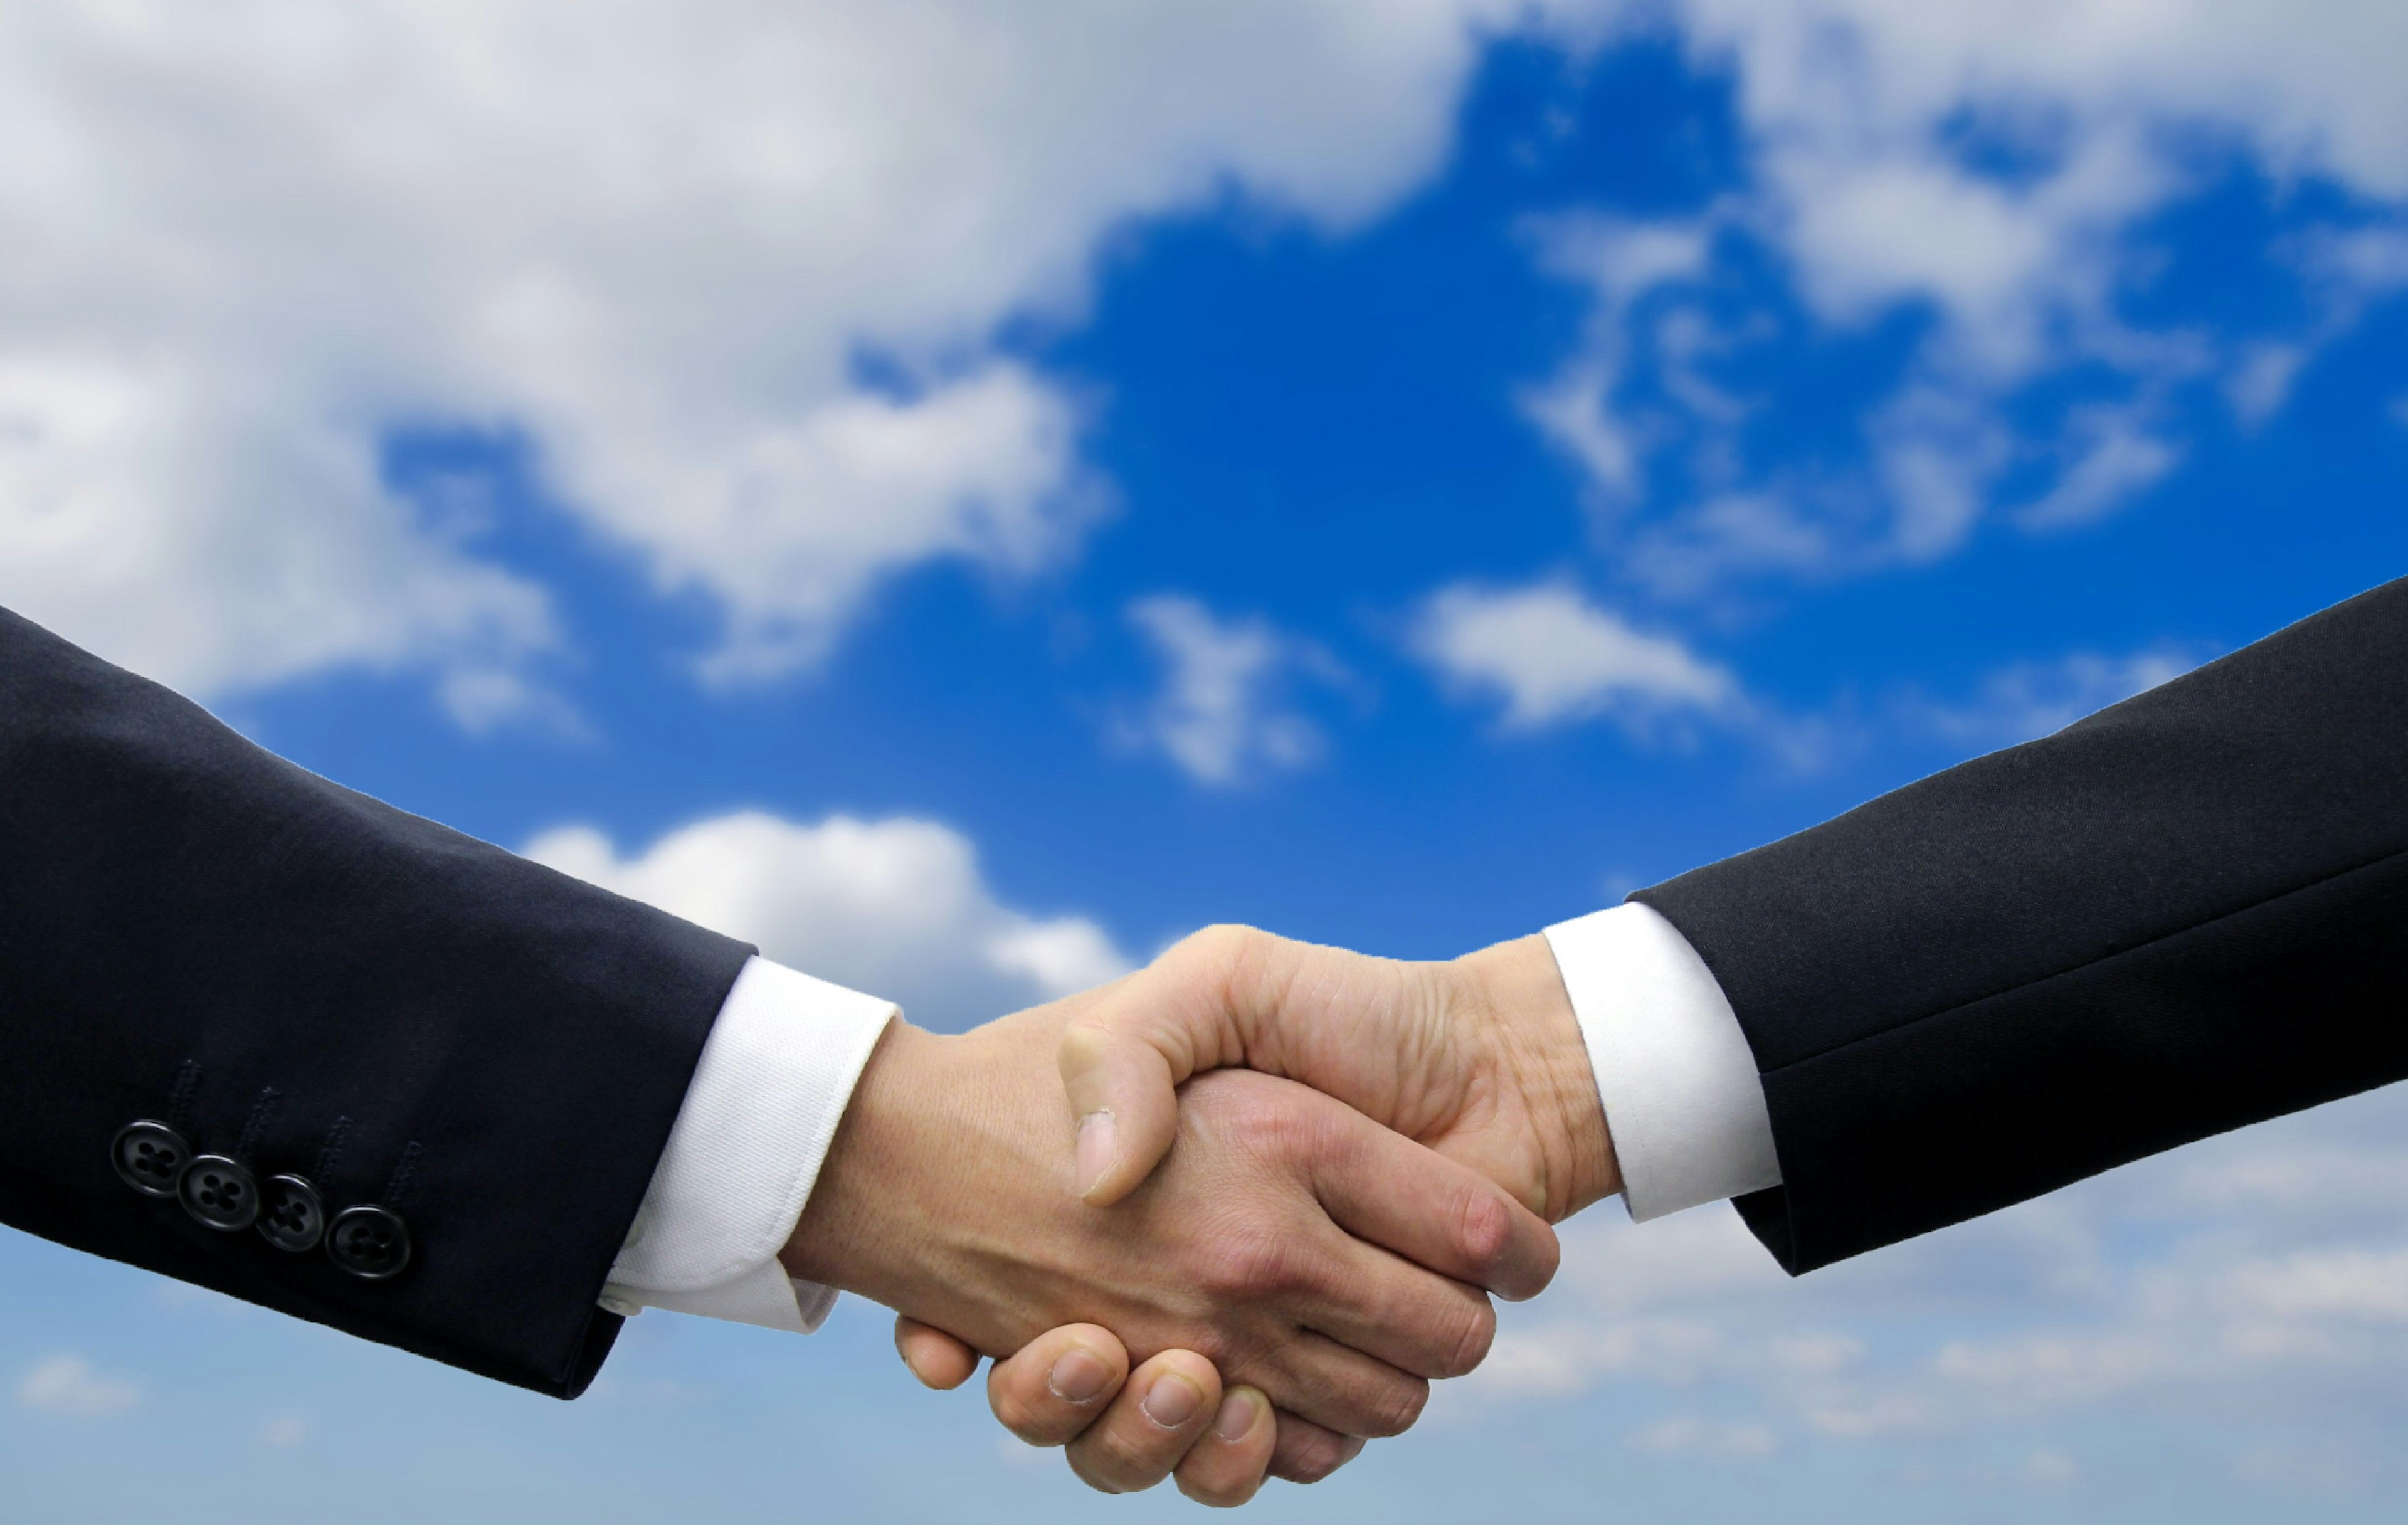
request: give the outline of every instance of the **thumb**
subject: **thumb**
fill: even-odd
[[[1175,1138],[1178,1121],[1177,1087],[1198,1072],[1244,1061],[1246,1047],[1240,1020],[1237,971],[1261,959],[1279,941],[1246,927],[1214,927],[1183,939],[1135,977],[1121,982],[1066,1027],[1058,1050],[1059,1068],[1076,1129],[1077,1193],[1091,1205],[1107,1206],[1126,1195],[1156,1167]]]
[[[1177,1087],[1192,1072],[1192,1064],[1178,1063],[1144,1031],[1125,1031],[1111,1023],[1109,1008],[1070,1026],[1061,1040],[1057,1060],[1076,1128],[1075,1157],[1078,1196],[1092,1205],[1102,1206],[1117,1201],[1146,1178],[1170,1147],[1177,1130]]]
[[[980,1358],[973,1348],[945,1331],[898,1314],[896,1326],[896,1342],[898,1353],[910,1373],[925,1386],[941,1391],[957,1388],[977,1371]]]

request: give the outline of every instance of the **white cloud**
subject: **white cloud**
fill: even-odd
[[[379,442],[397,424],[517,431],[555,495],[664,591],[699,594],[724,623],[710,676],[743,682],[813,661],[884,578],[936,557],[1017,576],[1068,555],[1102,502],[1077,462],[1081,404],[996,345],[997,325],[1019,313],[1074,315],[1097,241],[1127,222],[1240,194],[1278,212],[1340,227],[1374,214],[1444,162],[1455,101],[1486,32],[1526,15],[1521,0],[1255,0],[1163,7],[1075,0],[998,8],[955,0],[851,0],[804,7],[705,0],[666,9],[550,0],[380,1],[305,12],[267,0],[196,8],[168,0],[21,6],[0,11],[0,599],[117,659],[200,693],[226,692],[348,663],[452,674],[447,701],[470,723],[494,720],[507,674],[564,640],[546,595],[396,495],[380,476]]]
[[[566,640],[546,592],[493,562],[475,532],[399,497],[380,473],[378,443],[397,424],[520,431],[552,490],[666,593],[697,595],[722,620],[710,677],[759,680],[820,657],[882,581],[936,557],[1017,577],[1070,555],[1108,496],[1080,466],[1081,400],[997,345],[1015,315],[1075,316],[1095,250],[1116,227],[1229,194],[1332,227],[1372,217],[1445,162],[1455,103],[1484,40],[1513,27],[1595,37],[1669,19],[1701,58],[1731,65],[1750,163],[1746,193],[1696,219],[1647,225],[1566,215],[1539,224],[1542,258],[1598,295],[1588,341],[1524,404],[1612,502],[1636,495],[1676,412],[1704,421],[1724,455],[1739,407],[1707,374],[1715,350],[1745,339],[1680,297],[1727,237],[1769,241],[1827,324],[1927,303],[1940,324],[1908,381],[1985,416],[2003,387],[2076,357],[2157,381],[2208,364],[2171,338],[2127,334],[2103,309],[2133,223],[2191,185],[2179,143],[2232,137],[2279,174],[2323,174],[2371,198],[2408,195],[2408,117],[2389,68],[2408,22],[2384,0],[2299,8],[2261,0],[1915,6],[1886,0],[1621,4],[1618,0],[1274,0],[1141,7],[1078,0],[994,9],[957,0],[854,0],[800,7],[708,0],[665,11],[525,0],[473,5],[375,0],[299,19],[286,5],[14,6],[0,15],[0,598],[140,669],[213,694],[346,664],[433,669],[464,723],[564,722],[525,669]],[[1962,542],[2005,460],[1969,425],[1875,442],[1885,512],[1770,470],[1708,481],[1696,516],[1656,556],[1669,578],[1855,567],[1942,554]],[[2146,429],[2035,442],[2072,463],[2044,518],[2103,510],[2172,462]],[[2359,303],[2402,280],[2396,227],[2336,236],[2309,265]],[[2228,346],[2236,408],[2279,406],[2278,359],[2317,335]],[[2027,159],[2027,173],[1992,174],[1959,151],[1968,123]],[[1644,358],[1662,395],[1635,412],[1623,384]]]
[[[2081,525],[2102,517],[2170,472],[2180,459],[2179,450],[2150,433],[2133,409],[2101,409],[2077,415],[2069,430],[2070,458],[2051,490],[2042,497],[2021,510],[2016,517],[2028,528],[2053,528]]]
[[[1541,265],[1555,275],[1587,285],[1595,297],[1583,348],[1554,378],[1523,393],[1522,410],[1548,439],[1584,468],[1593,486],[1612,499],[1635,498],[1642,489],[1641,464],[1646,432],[1620,414],[1614,395],[1629,366],[1627,323],[1634,301],[1669,283],[1695,278],[1705,269],[1713,228],[1708,221],[1637,223],[1585,213],[1538,221],[1534,225]]]
[[[2241,1481],[2282,1489],[2286,1496],[2295,1497],[2302,1492],[2366,1492],[2382,1481],[2392,1447],[2387,1444],[2371,1447],[2359,1440],[2253,1446],[2235,1460],[2234,1475]]]
[[[100,1375],[83,1357],[62,1355],[44,1360],[30,1370],[18,1385],[16,1398],[21,1406],[39,1412],[79,1417],[106,1417],[128,1411],[141,1401],[142,1391],[137,1384]]]
[[[1330,679],[1341,676],[1331,658],[1312,644],[1284,636],[1260,618],[1220,619],[1197,599],[1164,594],[1136,601],[1128,617],[1155,648],[1167,669],[1162,692],[1141,712],[1124,718],[1117,730],[1124,741],[1160,752],[1198,783],[1229,786],[1267,771],[1300,768],[1319,756],[1326,741],[1313,723],[1283,702],[1298,677]]]
[[[1736,64],[1743,115],[1766,150],[1785,215],[1815,222],[1795,240],[1816,289],[1836,304],[1916,291],[1939,296],[1960,321],[1995,321],[2049,289],[2074,294],[2095,277],[2096,238],[2181,190],[2186,180],[2162,128],[2204,127],[2239,137],[2276,174],[2322,174],[2375,199],[2408,195],[2408,117],[2389,65],[2408,45],[2408,18],[2383,0],[2344,0],[2305,11],[2276,0],[1989,1],[1934,8],[1899,0],[1684,0],[1674,8],[1694,46]],[[1950,149],[1967,124],[2027,151],[2035,167],[2020,179],[1979,175]]]
[[[1570,213],[1543,225],[1583,231],[1594,249],[1631,251],[1620,261],[1541,242],[1541,264],[1595,294],[1583,342],[1525,405],[1543,434],[1583,466],[1601,505],[1617,510],[1637,498],[1656,456],[1678,449],[1695,485],[1670,512],[1632,527],[1608,514],[1603,526],[1640,579],[1657,593],[1689,597],[1760,574],[1827,577],[1938,558],[1966,545],[2014,467],[2026,463],[2049,478],[2013,518],[2028,529],[2072,524],[2111,512],[2178,467],[2183,452],[2153,421],[2171,388],[2219,376],[2237,419],[2252,427],[2278,410],[2303,367],[2375,297],[2408,284],[2408,237],[2387,224],[2289,241],[2314,317],[2298,333],[2138,332],[2116,314],[2117,293],[2145,273],[2152,252],[2132,237],[2147,218],[2204,187],[2224,147],[2241,145],[2277,179],[2319,175],[2380,204],[2408,196],[2408,113],[2385,60],[2408,49],[2408,13],[2376,0],[2300,8],[2268,0],[1985,0],[1939,7],[1892,0],[1673,0],[1625,13],[1661,19],[1702,63],[1731,74],[1745,160],[1742,188],[1698,219],[1633,226]],[[1834,473],[1828,453],[1785,455],[1739,428],[1747,411],[1645,338],[1699,286],[1767,266],[1785,275],[1827,336],[1903,315],[1928,319],[1889,396],[1864,414],[1865,468]],[[2030,406],[2033,385],[2080,369],[2121,395],[2089,407]],[[1753,332],[1726,302],[1719,332],[1742,350]],[[1759,331],[1785,333],[1768,297]]]
[[[2027,1459],[2023,1468],[2023,1479],[2035,1486],[2055,1488],[2068,1486],[2077,1481],[2081,1475],[2079,1466],[2072,1458],[2062,1451],[2045,1448],[2033,1451]]]
[[[2080,652],[2054,661],[2015,663],[1987,676],[1972,702],[1961,705],[1919,704],[1909,706],[1914,719],[1953,741],[1987,747],[2009,745],[2044,736],[2091,713],[2186,673],[2198,664],[2199,657],[2179,648],[2161,647],[2118,657]]]
[[[274,1448],[288,1449],[300,1446],[308,1436],[310,1425],[307,1416],[295,1413],[282,1415],[272,1418],[263,1425],[259,1432],[260,1443]]]
[[[1631,1437],[1631,1444],[1636,1449],[1659,1454],[1691,1454],[1718,1459],[1752,1459],[1769,1456],[1780,1447],[1774,1430],[1760,1423],[1719,1423],[1684,1416],[1668,1418],[1644,1428]]]
[[[1605,712],[1639,727],[1672,714],[1729,714],[1742,704],[1738,684],[1727,669],[1699,658],[1674,639],[1640,633],[1612,611],[1596,607],[1568,584],[1545,583],[1519,589],[1491,589],[1461,584],[1434,594],[1420,614],[1412,640],[1416,651],[1451,686],[1503,700],[1505,726],[1526,730]]]
[[[900,817],[868,821],[838,814],[809,824],[747,811],[694,822],[625,856],[595,827],[569,827],[544,833],[523,850],[531,859],[758,945],[766,956],[813,975],[897,1000],[923,1025],[965,1026],[1116,977],[1134,966],[1098,925],[1082,916],[1034,916],[1004,904],[983,879],[973,845],[960,833],[939,823]]]
[[[2397,1086],[2228,1135],[2128,1167],[2034,1201],[1790,1281],[1725,1207],[1637,1226],[1604,1214],[1566,1226],[1564,1269],[1547,1299],[1505,1310],[1494,1358],[1453,1388],[1450,1405],[1557,1402],[1611,1383],[1622,1402],[1657,1405],[1645,1429],[1670,1449],[1706,1445],[1716,1427],[1698,1415],[1742,1414],[1777,1438],[1794,1427],[1857,1446],[1931,1447],[1957,1439],[1987,1446],[2006,1436],[2031,1447],[2013,1480],[2053,1487],[2079,1476],[2080,1437],[2100,1423],[2192,1421],[2266,1437],[2239,1465],[2244,1476],[2279,1482],[2316,1469],[2360,1483],[2400,1478],[2395,1439],[2408,1408],[2396,1378],[2408,1356],[2408,1091]],[[2315,1439],[2308,1453],[2281,1440],[2291,1430]]]
[[[2287,400],[2297,378],[2310,357],[2305,345],[2263,340],[2247,347],[2225,382],[2227,397],[2237,419],[2247,428],[2258,428],[2278,412]]]

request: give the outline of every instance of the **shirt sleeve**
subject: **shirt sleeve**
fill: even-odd
[[[1764,1091],[1755,1059],[1726,995],[1698,954],[1673,924],[1646,905],[1631,901],[1545,929],[1587,1048],[1633,1220],[1643,1220],[1782,1184]]]
[[[833,1288],[788,1279],[777,1256],[793,1232],[866,1061],[897,1009],[892,1002],[834,985],[754,956],[741,970],[710,1031],[669,1137],[600,1301],[605,1309],[629,1315],[651,1306],[808,1334],[824,1322],[836,1299]]]

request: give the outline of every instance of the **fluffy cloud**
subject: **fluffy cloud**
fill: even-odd
[[[265,1422],[257,1433],[262,1445],[280,1449],[290,1449],[303,1444],[308,1437],[310,1426],[308,1416],[293,1413],[277,1416]]]
[[[1125,222],[1239,193],[1281,212],[1336,226],[1371,215],[1443,162],[1454,102],[1485,30],[1525,15],[1521,0],[1253,0],[1165,7],[1076,0],[1000,8],[948,0],[785,6],[722,0],[663,7],[545,0],[380,0],[316,11],[263,0],[196,8],[165,0],[18,6],[0,14],[0,599],[121,661],[198,692],[222,692],[342,664],[432,668],[466,718],[491,723],[514,692],[497,679],[564,639],[546,596],[391,488],[379,449],[399,424],[516,432],[566,507],[666,592],[698,594],[724,620],[710,675],[740,682],[811,662],[883,578],[937,556],[1016,574],[1068,554],[1100,502],[1078,466],[1078,401],[996,347],[996,326],[1018,313],[1073,314],[1097,240]]]
[[[2307,1470],[2398,1482],[2396,1433],[2408,1416],[2395,1378],[2408,1352],[2408,1095],[2396,1086],[2161,1156],[2000,1214],[1790,1281],[1724,1206],[1636,1226],[1606,1214],[1567,1227],[1564,1273],[1546,1300],[1507,1313],[1495,1352],[1479,1373],[1450,1388],[1449,1404],[1492,1405],[1559,1400],[1608,1383],[1657,1407],[1633,1444],[1707,1455],[1742,1430],[1764,1446],[1809,1433],[1865,1446],[1941,1444],[1952,1436],[2039,1445],[2024,1481],[2066,1481],[2086,1431],[2119,1418],[2262,1422],[2272,1412],[2305,1429],[2323,1449],[2297,1455],[2277,1446],[2233,1460],[2237,1480],[2289,1482]]]
[[[1301,767],[1319,755],[1326,741],[1317,727],[1283,702],[1299,677],[1333,680],[1343,676],[1331,658],[1310,643],[1284,637],[1263,619],[1221,619],[1195,598],[1166,594],[1139,600],[1129,609],[1129,618],[1154,648],[1166,669],[1163,689],[1140,712],[1122,718],[1117,732],[1129,744],[1160,752],[1192,778],[1209,785],[1231,785],[1266,771]]]
[[[1634,1447],[1645,1452],[1694,1454],[1715,1458],[1748,1459],[1766,1457],[1778,1449],[1778,1438],[1770,1427],[1758,1423],[1716,1423],[1681,1415],[1643,1428],[1630,1438]]]
[[[1713,268],[1717,239],[1756,238],[1780,252],[1821,320],[1842,327],[1918,303],[1940,320],[1902,394],[1941,398],[1871,420],[1872,475],[1834,496],[1776,471],[1703,485],[1692,512],[1632,555],[1670,587],[1751,568],[1813,569],[1941,554],[1961,542],[2012,454],[1991,419],[2003,390],[2078,357],[2152,384],[2219,367],[2244,417],[2272,410],[2325,330],[2210,347],[2126,331],[2108,309],[2128,228],[2192,183],[2181,141],[2236,138],[2277,173],[2324,175],[2370,198],[2408,195],[2408,119],[2387,68],[2408,22],[2380,0],[2299,9],[2258,0],[1920,7],[1878,0],[1627,5],[1612,0],[1326,0],[1136,7],[1077,0],[996,10],[951,0],[790,7],[713,0],[666,10],[530,0],[472,6],[382,0],[307,16],[269,0],[211,7],[125,0],[105,6],[20,5],[0,15],[0,598],[136,667],[206,694],[349,664],[432,668],[463,720],[485,725],[546,704],[524,668],[566,639],[546,593],[495,563],[473,532],[394,490],[379,451],[397,425],[516,432],[564,504],[667,593],[696,595],[722,618],[709,675],[743,682],[812,662],[884,579],[936,557],[1018,575],[1069,555],[1106,498],[1080,468],[1081,401],[997,345],[998,325],[1025,312],[1074,316],[1096,247],[1113,228],[1229,194],[1332,226],[1373,216],[1443,163],[1455,97],[1485,38],[1512,26],[1599,36],[1661,22],[1732,76],[1752,159],[1748,191],[1703,217],[1657,226],[1556,218],[1540,235],[1547,265],[1598,293],[1587,343],[1525,406],[1611,499],[1636,496],[1670,435],[1617,396],[1643,352],[1670,416],[1725,431],[1738,415],[1703,362],[1749,337],[1662,293]],[[2173,467],[2181,448],[2131,410],[2036,441],[2066,462],[2036,521],[2100,513]],[[2336,234],[2301,264],[2341,312],[2401,281],[2396,230]],[[2000,174],[1962,151],[1968,131],[2023,167]]]
[[[2047,735],[2085,716],[2184,674],[2199,663],[2196,655],[2178,649],[2159,648],[2117,657],[2080,652],[2054,661],[2016,663],[1988,675],[1972,701],[1964,705],[1910,704],[1910,717],[1954,742],[1988,747],[2010,745]]]
[[[1638,497],[1643,489],[1641,463],[1647,442],[1644,427],[1621,414],[1612,401],[1630,367],[1629,315],[1638,298],[1669,282],[1692,280],[1706,268],[1713,229],[1709,222],[1639,223],[1588,213],[1541,219],[1532,225],[1542,265],[1557,277],[1585,284],[1596,297],[1581,352],[1548,381],[1524,391],[1523,410],[1546,437],[1583,467],[1593,487],[1612,503]]]
[[[1638,632],[1612,611],[1596,607],[1567,584],[1544,583],[1521,589],[1446,588],[1427,600],[1412,637],[1416,651],[1450,686],[1502,699],[1507,728],[1529,729],[1605,712],[1641,727],[1674,714],[1732,714],[1742,704],[1737,683],[1725,669],[1699,658],[1675,640]]]
[[[605,834],[589,827],[566,827],[546,833],[525,846],[525,856],[569,874],[756,944],[766,956],[820,977],[896,1000],[923,1025],[964,1027],[1115,977],[1133,966],[1100,926],[1082,916],[1034,916],[1003,904],[983,880],[972,843],[939,823],[904,818],[866,821],[838,814],[809,825],[750,811],[696,821],[624,856]]]
[[[84,1358],[61,1354],[39,1362],[26,1374],[15,1389],[20,1405],[37,1412],[81,1417],[106,1417],[129,1410],[139,1403],[143,1394],[138,1385],[101,1375]]]
[[[2313,314],[2293,332],[2146,331],[2121,317],[2116,300],[2150,257],[2132,237],[2143,222],[2201,187],[2224,149],[2240,146],[2276,180],[2318,177],[2396,213],[2408,189],[2408,112],[2382,61],[2408,48],[2408,14],[2376,0],[2300,9],[2263,0],[1984,1],[1938,7],[1884,0],[1677,0],[1634,12],[1670,26],[1699,62],[1730,73],[1747,162],[1742,187],[1698,217],[1631,224],[1574,213],[1546,223],[1541,265],[1595,295],[1584,342],[1528,399],[1529,413],[1612,507],[1635,496],[1656,457],[1671,453],[1692,481],[1680,504],[1635,530],[1608,516],[1632,575],[1660,594],[1686,596],[1764,572],[1829,577],[1952,554],[2010,490],[2023,501],[2011,517],[2029,530],[2073,525],[2112,512],[2179,467],[2185,448],[2159,422],[2169,394],[2198,380],[2217,381],[2244,427],[2278,411],[2300,370],[2373,299],[2408,281],[2395,226],[2310,235],[2267,255],[2293,266]],[[1903,315],[1922,320],[1921,336],[1888,394],[1864,415],[1862,469],[1834,474],[1828,459],[1783,459],[1742,429],[1752,412],[1700,375],[1696,359],[1782,336],[1794,295],[1828,338]],[[2035,400],[2046,381],[2083,370],[2115,395],[2076,406]],[[1768,263],[1790,281],[1736,318],[1727,298]]]

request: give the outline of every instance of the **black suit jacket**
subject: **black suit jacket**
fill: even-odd
[[[327,783],[251,745],[191,704],[0,611],[0,1220],[36,1234],[548,1393],[575,1396],[597,1371],[620,1323],[595,1302],[648,1185],[713,1019],[752,949]],[[197,1155],[225,1157],[175,1175],[159,1135],[120,1133],[138,1120],[165,1124]],[[265,1231],[245,1217],[244,1181],[285,1214]],[[314,1229],[278,1174],[306,1177],[322,1206]]]
[[[1687,936],[1729,997],[1764,1081],[1784,1186],[1738,1200],[1749,1226],[1794,1273],[2001,1207],[2151,1153],[2408,1076],[2408,580],[2387,584],[2047,738],[1946,770],[1803,833],[1638,893]]]

